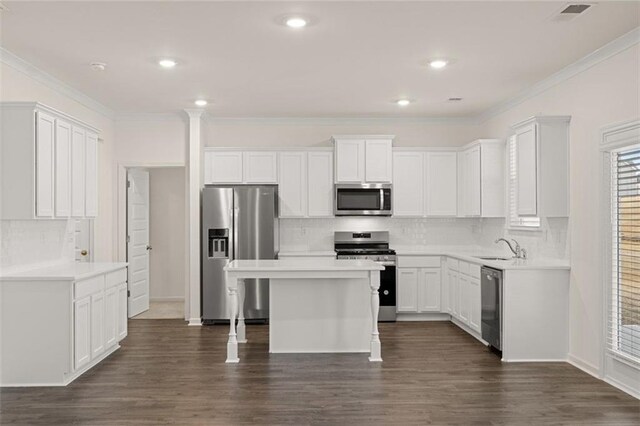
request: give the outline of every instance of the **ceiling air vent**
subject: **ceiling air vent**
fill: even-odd
[[[565,5],[557,12],[552,16],[552,21],[565,22],[570,21],[583,14],[595,5],[592,3],[570,3]]]

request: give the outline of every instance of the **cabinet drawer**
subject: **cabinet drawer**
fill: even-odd
[[[104,275],[100,275],[92,278],[76,282],[74,288],[75,289],[74,296],[76,300],[103,290],[104,288]]]
[[[401,268],[439,268],[441,265],[441,258],[438,256],[399,256],[398,259],[397,266]]]
[[[476,264],[469,264],[469,274],[470,276],[475,278],[480,279],[481,270],[481,266]]]
[[[127,268],[122,269],[106,274],[106,288],[109,288],[125,282],[126,282],[127,278]]]
[[[452,270],[458,272],[459,270],[459,261],[456,259],[452,258],[448,258],[447,261],[447,265],[449,270]]]
[[[459,261],[459,272],[466,275],[469,275],[469,271],[470,265],[469,263],[463,261]]]

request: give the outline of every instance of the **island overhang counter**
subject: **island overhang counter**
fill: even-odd
[[[369,361],[376,362],[382,361],[378,325],[380,272],[384,267],[370,260],[302,259],[280,260],[233,260],[225,268],[228,303],[230,310],[230,329],[227,347],[227,363],[239,363],[238,344],[247,342],[243,311],[244,299],[244,279],[270,278],[269,294],[270,298],[270,352],[279,353],[366,352],[370,352]]]

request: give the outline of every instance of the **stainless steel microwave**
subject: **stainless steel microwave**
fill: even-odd
[[[335,216],[392,216],[392,184],[335,184],[334,212]]]

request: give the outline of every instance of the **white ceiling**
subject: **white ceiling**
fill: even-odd
[[[171,112],[193,106],[193,100],[203,96],[212,102],[207,108],[213,115],[225,117],[434,117],[475,115],[505,100],[640,25],[640,2],[601,2],[572,22],[560,23],[549,20],[566,2],[220,2],[30,2],[2,1],[11,10],[2,13],[1,44],[5,48],[116,111],[121,112]],[[314,24],[299,31],[278,24],[278,18],[288,13],[301,13],[313,18]],[[455,60],[446,70],[434,71],[424,65],[428,59],[442,56]],[[157,59],[164,56],[176,58],[180,64],[173,70],[159,69]],[[107,62],[107,71],[97,73],[88,66],[93,61]],[[392,102],[404,96],[417,102],[403,109]],[[448,97],[464,97],[462,103],[447,102]]]

